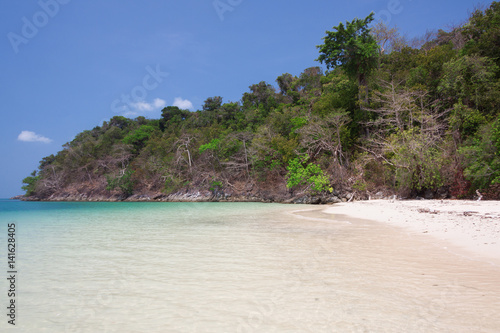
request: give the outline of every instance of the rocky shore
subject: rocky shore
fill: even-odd
[[[252,193],[234,193],[221,191],[217,192],[193,190],[184,190],[169,194],[159,192],[136,194],[128,196],[117,193],[102,194],[104,193],[78,193],[66,192],[56,193],[44,198],[20,195],[12,198],[13,200],[32,201],[64,201],[73,202],[77,201],[100,202],[174,202],[253,202],[299,204],[329,204],[368,199],[366,195],[360,195],[354,192],[344,191],[334,191],[330,194],[324,194],[316,196],[304,193],[291,194],[287,193],[272,193],[264,191]],[[390,196],[380,192],[372,196],[375,198],[382,199]]]

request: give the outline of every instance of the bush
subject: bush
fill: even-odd
[[[492,185],[500,183],[500,117],[493,124],[483,125],[476,136],[468,141],[465,145],[458,150],[463,157],[465,162],[465,167],[464,174],[467,179],[472,182],[473,187],[477,189],[485,189]]]
[[[107,181],[108,185],[107,184],[106,190],[110,191],[115,189],[118,187],[121,191],[125,195],[129,196],[133,194],[134,186],[134,182],[132,178],[134,171],[130,170],[126,170],[123,175],[116,177],[106,176]]]
[[[215,196],[222,191],[223,187],[223,183],[220,181],[213,180],[210,184],[209,190],[211,191],[214,196]]]
[[[289,161],[287,177],[287,188],[294,188],[303,185],[307,185],[311,193],[316,194],[327,190],[329,186],[329,178],[324,174],[322,169],[316,164],[312,163],[306,164],[310,157],[306,155],[305,157],[295,158]]]

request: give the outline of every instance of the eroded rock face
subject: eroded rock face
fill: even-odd
[[[335,189],[330,193],[319,195],[311,195],[307,193],[300,192],[293,195],[286,188],[273,190],[269,189],[260,189],[256,187],[251,188],[245,188],[240,192],[227,188],[214,191],[203,190],[198,188],[182,189],[176,192],[168,194],[157,192],[137,193],[129,196],[116,192],[76,189],[66,190],[52,194],[44,198],[19,196],[12,198],[15,199],[29,201],[89,201],[116,202],[120,201],[135,202],[148,202],[152,201],[163,202],[252,202],[300,204],[330,204],[358,200],[364,200],[374,198],[366,194],[360,194],[351,191]],[[373,196],[379,198],[382,194],[377,193]]]

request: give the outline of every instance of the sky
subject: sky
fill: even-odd
[[[285,72],[297,76],[308,67],[319,66],[317,45],[321,44],[326,31],[342,22],[365,17],[373,11],[378,19],[410,38],[421,36],[428,30],[445,29],[465,21],[472,10],[481,4],[488,6],[492,1],[440,0],[312,0],[308,1],[192,0],[169,1],[165,0],[35,0],[31,1],[3,1],[0,14],[0,90],[2,117],[0,124],[0,199],[22,194],[22,180],[37,168],[42,157],[57,153],[81,131],[91,129],[114,116],[159,118],[163,107],[173,105],[194,111],[200,109],[207,97],[222,96],[224,102],[238,102],[251,85],[263,81],[277,86],[275,79]]]

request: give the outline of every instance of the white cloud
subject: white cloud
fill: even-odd
[[[166,101],[159,98],[155,98],[150,104],[144,100],[128,104],[128,106],[125,105],[118,109],[123,112],[123,116],[128,117],[134,117],[142,115],[148,112],[159,110],[163,109],[166,105]]]
[[[52,142],[52,140],[43,136],[39,135],[34,132],[30,131],[23,131],[18,135],[18,139],[19,141],[30,142],[40,142],[45,143],[47,144]]]
[[[134,103],[133,102],[132,106],[135,110],[140,111],[151,111],[153,108],[153,106],[149,103],[142,101]]]
[[[156,98],[153,103],[153,104],[155,107],[156,108],[161,108],[161,109],[165,107],[166,103],[165,101],[159,98]]]
[[[135,103],[130,104],[136,111],[140,111],[142,112],[147,111],[151,111],[156,109],[160,109],[164,107],[165,107],[166,103],[165,101],[159,98],[156,98],[152,103],[148,103],[144,101],[140,101]]]
[[[181,97],[176,97],[174,100],[173,106],[176,106],[180,108],[181,109],[187,109],[191,110],[193,109],[193,105],[192,102],[186,99],[182,99]]]

